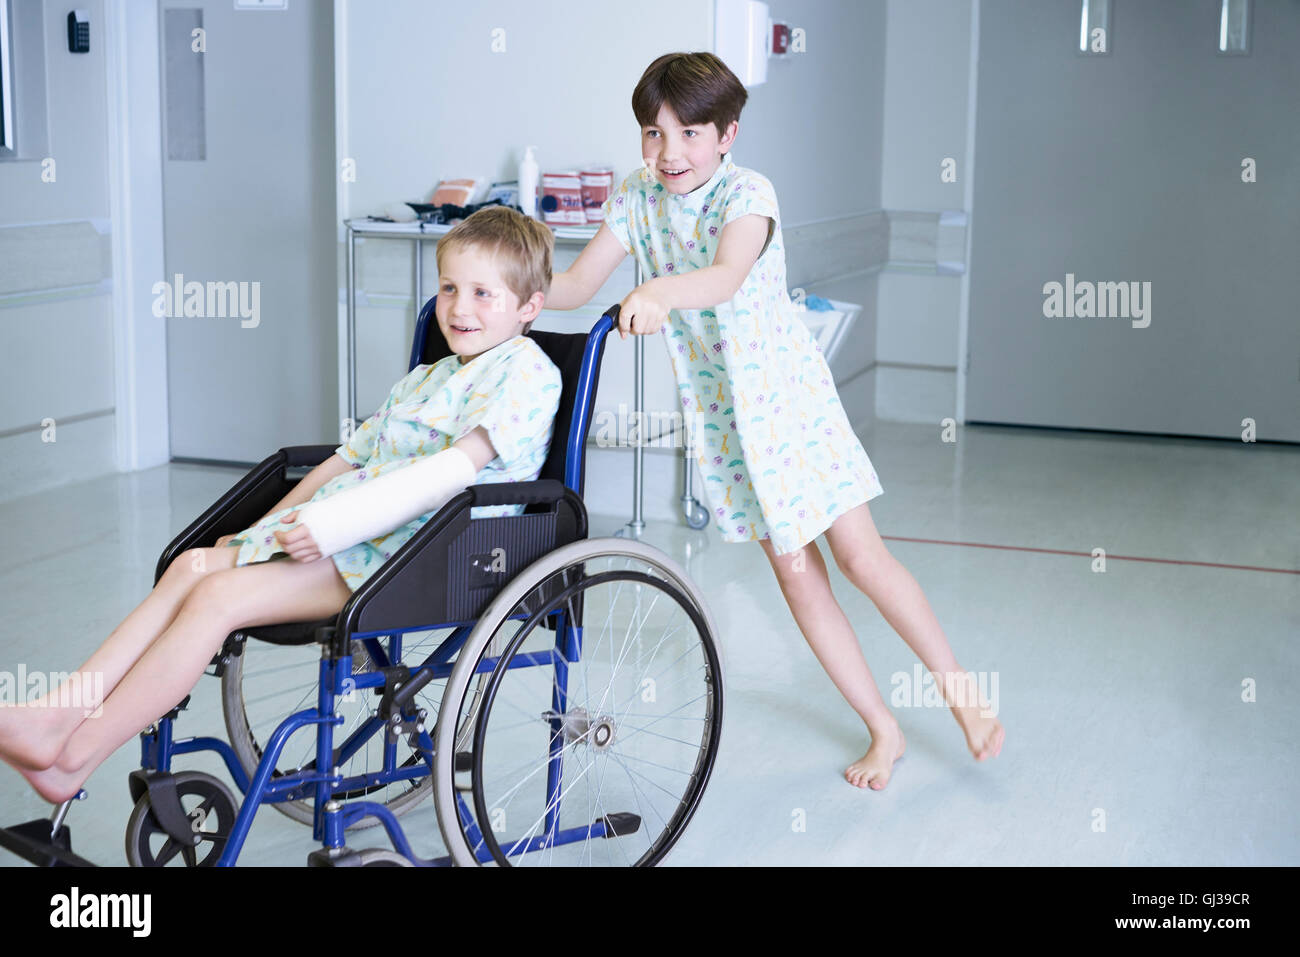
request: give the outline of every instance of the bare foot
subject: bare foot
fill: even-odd
[[[53,804],[59,804],[74,797],[78,792],[89,775],[81,771],[73,772],[64,771],[56,765],[49,768],[40,770],[19,769],[20,773],[43,798]]]
[[[0,758],[20,771],[45,769],[54,764],[65,743],[56,710],[52,708],[19,704],[0,706]]]
[[[872,743],[864,756],[845,769],[845,779],[858,788],[869,787],[874,790],[882,790],[890,779],[893,763],[903,755],[905,748],[905,739],[900,727],[895,723],[890,727],[881,729],[879,733],[872,732]]]
[[[1005,730],[997,719],[979,706],[951,707],[954,716],[965,734],[968,746],[977,761],[981,761],[999,755],[1005,736]]]
[[[999,755],[1005,736],[1005,731],[970,673],[956,672],[946,678],[944,695],[956,720],[966,736],[968,747],[977,761],[982,761]]]

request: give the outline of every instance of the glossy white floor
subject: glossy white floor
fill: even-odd
[[[867,748],[866,730],[831,684],[797,630],[758,545],[723,545],[714,534],[656,522],[643,538],[681,560],[707,593],[726,648],[726,696],[720,758],[702,804],[669,864],[1039,864],[1300,864],[1293,798],[1300,780],[1293,730],[1300,722],[1300,701],[1292,694],[1300,651],[1300,453],[1289,448],[974,426],[946,445],[930,427],[881,423],[862,436],[887,492],[869,507],[887,543],[924,589],[964,668],[984,674],[1008,736],[1000,757],[977,765],[946,708],[896,706],[909,746],[886,791],[857,790],[844,781],[841,770]],[[175,464],[35,495],[0,506],[1,670],[56,671],[76,667],[147,592],[158,556],[170,538],[238,478],[233,470]],[[105,864],[122,864],[128,772],[138,766],[138,747],[129,743],[89,779],[89,799],[69,816],[78,853]],[[832,568],[833,583],[884,694],[913,678],[916,660],[867,599]],[[241,864],[300,865],[314,846],[308,829],[265,809],[255,824]],[[0,764],[0,813],[6,825],[50,811],[15,772]],[[177,733],[222,734],[217,682],[204,677]],[[441,854],[432,806],[428,802],[403,819],[418,851]],[[611,534],[627,516],[593,516],[593,536]],[[179,765],[224,774],[215,758],[194,759]],[[353,845],[382,844],[382,834],[370,830]],[[1107,551],[1105,572],[1093,571],[1096,548]],[[0,850],[0,864],[22,863]]]

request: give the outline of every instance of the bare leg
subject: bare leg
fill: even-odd
[[[973,678],[959,666],[947,639],[919,585],[911,574],[888,552],[872,521],[867,504],[863,503],[839,517],[827,531],[826,536],[838,565],[847,578],[870,598],[886,620],[917,655],[928,670],[933,674],[965,735],[972,754],[980,761],[999,754],[1006,733],[981,695]]]
[[[0,706],[0,758],[20,769],[41,769],[51,766],[76,728],[98,708],[132,666],[171,624],[189,592],[206,575],[233,567],[239,549],[231,547],[190,549],[176,558],[146,598],[121,623],[90,658],[57,689],[25,705]]]
[[[759,541],[772,564],[782,591],[800,629],[819,661],[841,693],[868,726],[873,741],[865,756],[845,770],[845,779],[856,786],[881,790],[888,784],[894,761],[903,754],[906,739],[880,694],[849,621],[832,594],[825,563],[815,542],[786,555],[777,555],[768,539]]]
[[[259,563],[209,574],[193,587],[173,621],[124,676],[106,700],[99,716],[81,723],[51,767],[43,770],[20,770],[36,790],[51,803],[72,797],[97,766],[117,749],[174,706],[194,685],[228,633],[249,625],[314,620],[339,612],[351,594],[329,557],[304,564],[288,559]]]

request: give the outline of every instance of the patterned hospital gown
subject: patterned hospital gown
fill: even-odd
[[[729,152],[708,182],[683,196],[669,192],[643,165],[630,173],[604,204],[605,223],[649,277],[669,276],[712,264],[725,224],[752,212],[769,218],[769,241],[734,298],[711,309],[672,309],[662,329],[677,382],[685,422],[690,430],[715,524],[725,542],[771,539],[776,554],[791,553],[816,538],[842,513],[883,493],[880,482],[841,405],[827,363],[789,297],[779,212],[773,187],[761,173],[735,165]]]
[[[356,430],[350,439],[335,452],[355,467],[323,484],[309,501],[320,499],[408,464],[415,458],[436,454],[478,426],[484,426],[498,455],[476,476],[475,484],[535,480],[546,459],[561,392],[561,373],[533,339],[521,334],[463,364],[455,354],[436,363],[418,365],[394,386],[384,406]],[[436,513],[435,509],[386,534],[330,556],[351,591],[355,591]],[[297,520],[286,524],[282,518],[303,506],[299,505],[272,513],[227,543],[238,548],[237,566],[288,556],[275,538],[273,532],[297,527]],[[470,518],[521,514],[522,505],[473,507]]]

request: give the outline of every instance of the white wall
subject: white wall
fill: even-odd
[[[4,374],[0,379],[0,500],[115,471],[115,395],[111,287],[109,160],[103,2],[86,0],[77,7],[88,10],[93,24],[91,52],[74,55],[67,50],[66,17],[70,7],[35,0],[43,15],[49,158],[54,159],[54,181],[43,182],[41,159],[0,161],[0,335],[4,344]],[[54,442],[42,441],[42,420],[54,419]],[[15,39],[31,43],[30,34]]]
[[[339,25],[347,48],[347,133],[341,147],[356,161],[357,181],[349,187],[346,215],[375,214],[392,201],[427,198],[438,179],[480,173],[496,180],[514,179],[524,145],[533,144],[542,170],[604,161],[623,174],[640,163],[639,132],[629,103],[634,85],[649,62],[665,51],[707,49],[711,41],[711,4],[693,0],[668,0],[649,9],[642,3],[611,4],[606,0],[570,0],[562,5],[510,0],[474,4],[439,0],[391,0],[382,4],[345,0]],[[504,41],[504,52],[492,52],[497,37]]]

